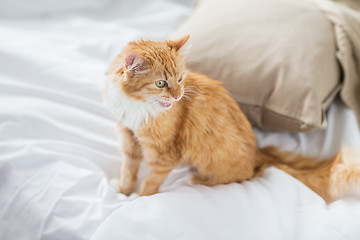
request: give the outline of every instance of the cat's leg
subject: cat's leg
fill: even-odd
[[[206,185],[210,186],[214,184],[210,184],[214,181],[212,180],[213,176],[209,176],[201,175],[198,173],[193,173],[191,177],[191,183],[194,184],[199,184]]]
[[[231,167],[224,165],[223,169],[220,165],[213,166],[210,164],[205,168],[199,168],[197,173],[193,173],[191,180],[192,184],[200,184],[210,186],[221,184],[225,184],[235,182],[241,182],[245,180],[249,179],[254,175],[253,164],[249,163],[244,164],[236,164],[235,166]]]
[[[245,180],[250,179],[253,175],[252,171],[248,173],[250,174],[242,175],[239,177],[235,176],[221,175],[217,173],[217,174],[211,176],[207,175],[203,175],[195,174],[192,175],[191,180],[192,184],[200,184],[209,186],[213,186],[221,184],[226,184],[234,182],[241,182]]]
[[[130,129],[119,126],[118,131],[120,135],[120,142],[123,155],[123,160],[121,168],[119,186],[119,192],[128,195],[132,193],[136,184],[138,171],[143,157],[141,147],[139,143],[136,139],[133,132]]]
[[[166,158],[161,157],[161,158],[155,161],[148,161],[149,169],[149,170],[146,176],[141,185],[139,195],[143,196],[155,194],[157,193],[160,187],[165,180],[169,173],[174,169],[176,165],[172,162],[170,162],[166,161]]]

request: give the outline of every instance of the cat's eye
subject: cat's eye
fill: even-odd
[[[182,82],[183,76],[181,76],[178,81],[180,84],[181,80]]]
[[[162,88],[166,86],[168,84],[163,80],[157,80],[156,82],[155,80],[155,84],[158,88]]]

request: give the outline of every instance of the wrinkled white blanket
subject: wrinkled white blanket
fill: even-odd
[[[108,184],[108,179],[118,176],[121,159],[115,132],[115,123],[102,103],[102,90],[104,82],[104,73],[110,60],[128,41],[139,38],[165,39],[190,12],[195,3],[191,0],[173,1],[105,1],[97,0],[55,1],[36,0],[28,1],[13,0],[1,2],[0,11],[0,240],[43,239],[220,239],[360,239],[360,201],[352,199],[343,199],[326,206],[323,200],[294,178],[274,168],[267,170],[264,176],[241,184],[236,183],[213,187],[187,185],[189,174],[187,167],[174,170],[162,188],[160,194],[128,201],[125,196],[116,193]],[[354,114],[339,101],[332,105],[328,113],[329,130],[306,133],[276,133],[256,131],[261,146],[275,144],[283,149],[324,156],[334,154],[342,143],[360,148],[360,134]],[[144,166],[140,175],[144,176]]]

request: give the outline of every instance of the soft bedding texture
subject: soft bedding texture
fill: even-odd
[[[175,169],[167,179],[159,194],[128,201],[124,195],[118,194],[109,186],[108,180],[118,176],[122,156],[118,148],[115,122],[102,104],[102,90],[106,68],[112,57],[129,41],[140,38],[164,39],[192,12],[194,1],[184,1],[64,1],[60,3],[40,1],[31,2],[3,1],[0,11],[0,79],[0,240],[25,239],[102,239],[313,239],[359,239],[360,201],[353,199],[341,199],[326,207],[323,200],[297,180],[275,168],[268,169],[263,177],[246,182],[210,187],[188,185],[190,171],[186,168]],[[360,149],[360,134],[354,113],[338,100],[331,105],[328,114],[328,129],[305,133],[281,133],[256,130],[260,146],[276,145],[283,149],[324,157],[334,154],[344,143]],[[142,167],[140,177],[144,176],[146,166]]]

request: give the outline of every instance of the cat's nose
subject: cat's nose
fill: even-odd
[[[176,95],[172,97],[176,100],[180,100],[178,99],[182,96],[178,95]]]

